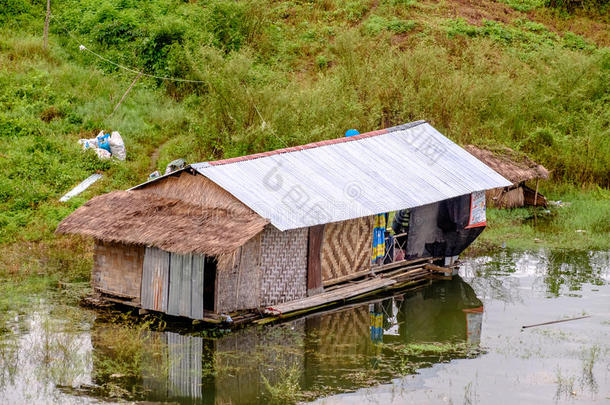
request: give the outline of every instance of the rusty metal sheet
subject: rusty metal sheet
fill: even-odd
[[[169,253],[157,248],[151,247],[147,247],[145,253],[143,263],[141,294],[141,304],[143,308],[167,313],[170,255]]]
[[[193,255],[192,259],[191,276],[192,281],[191,286],[191,299],[190,318],[195,319],[199,319],[203,318],[203,302],[204,280],[204,276],[205,256],[201,255]]]
[[[190,289],[189,287],[188,296],[183,296],[186,285],[190,286],[190,279],[185,276],[185,267],[190,268],[190,255],[184,255],[173,253],[170,254],[170,272],[169,291],[168,314],[178,316],[188,316],[190,313],[184,313],[183,306],[183,301],[188,300],[190,306]]]
[[[205,261],[205,257],[200,255],[170,253],[169,301],[167,313],[171,315],[187,317],[193,319],[201,319],[203,316],[203,266]]]

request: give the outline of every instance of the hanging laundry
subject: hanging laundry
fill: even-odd
[[[378,259],[383,259],[385,252],[385,238],[386,222],[386,218],[385,213],[374,215],[374,226],[372,262],[374,262]]]

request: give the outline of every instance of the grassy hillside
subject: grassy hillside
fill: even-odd
[[[476,1],[389,0],[251,1],[103,0],[52,0],[51,32],[48,51],[41,47],[45,2],[40,0],[2,0],[0,10],[0,247],[0,274],[30,274],[68,266],[85,278],[89,249],[73,238],[54,239],[52,233],[62,218],[93,195],[134,185],[178,157],[199,161],[239,155],[341,136],[346,129],[372,130],[424,118],[459,144],[473,143],[491,148],[507,146],[524,153],[551,169],[553,178],[542,191],[589,189],[583,198],[599,207],[587,214],[595,247],[607,232],[608,189],[610,182],[610,9],[604,1],[530,0]],[[119,130],[127,143],[127,162],[104,162],[80,150],[77,139],[94,136],[101,129]],[[110,112],[136,75],[78,48],[81,44],[106,58],[150,75],[194,80],[198,83],[170,81],[149,77],[140,79],[116,113]],[[96,170],[104,174],[104,179],[67,204],[57,202],[61,195]]]

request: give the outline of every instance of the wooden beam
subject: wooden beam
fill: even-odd
[[[106,117],[106,119],[110,118],[116,111],[120,106],[130,91],[136,83],[143,73],[143,71],[140,71],[134,79],[117,104],[114,108],[112,112]]]
[[[353,273],[330,280],[323,282],[323,287],[327,287],[342,283],[356,279],[362,277],[369,275],[375,275],[372,269],[366,269],[368,270],[357,271]]]
[[[94,290],[102,294],[111,296],[119,298],[123,298],[128,299],[132,301],[136,299],[139,299],[140,297],[128,294],[126,294],[105,289],[98,287],[94,287]]]
[[[425,265],[424,264],[424,268],[428,270],[433,272],[446,274],[447,273],[451,274],[453,269],[449,268],[440,266],[429,263]]]
[[[273,307],[265,308],[263,312],[270,315],[280,315],[286,313],[307,309],[314,308],[334,302],[343,300],[355,296],[371,291],[380,289],[388,285],[396,283],[396,280],[377,278],[368,280],[355,284],[346,286],[333,291],[325,292],[298,300],[288,302],[275,305]]]
[[[310,296],[321,293],[323,289],[321,263],[321,250],[325,224],[320,225],[309,227],[308,255],[307,280],[307,294]]]

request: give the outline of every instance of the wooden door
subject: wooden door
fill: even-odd
[[[205,260],[204,256],[188,254],[181,255],[173,252],[170,256],[169,300],[167,313],[171,315],[187,317],[193,319],[201,319],[203,315],[204,277],[204,264]]]
[[[321,261],[321,250],[325,225],[320,225],[309,227],[308,255],[307,272],[307,295],[313,295],[323,291]]]

